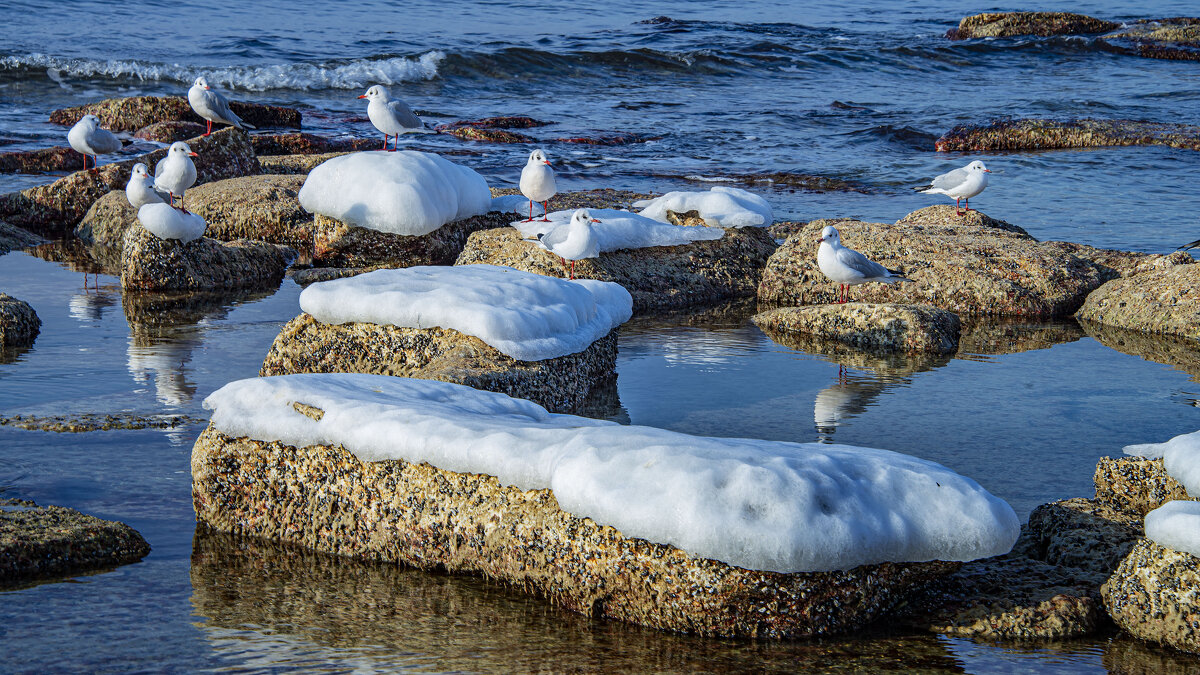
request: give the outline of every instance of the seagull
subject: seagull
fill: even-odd
[[[395,150],[399,135],[405,133],[436,133],[427,128],[405,103],[397,99],[390,99],[388,90],[383,85],[374,85],[357,98],[366,98],[369,102],[367,112],[370,120],[374,126],[385,134],[383,149],[387,150],[388,137],[394,135],[393,150]]]
[[[207,129],[204,136],[210,136],[213,122],[228,124],[240,129],[247,127],[251,129],[257,128],[242,121],[240,117],[230,109],[228,100],[221,94],[210,87],[204,77],[198,77],[188,92],[188,101],[193,110],[201,117],[207,121]]]
[[[533,222],[533,202],[542,202],[544,207],[543,222],[548,222],[548,199],[556,194],[556,186],[554,172],[543,150],[535,149],[530,153],[527,163],[522,171],[519,185],[521,193],[530,200],[529,209],[529,217],[525,222]]]
[[[1179,247],[1175,250],[1187,250],[1195,248],[1200,246],[1200,240],[1197,240]]]
[[[184,191],[193,185],[197,178],[197,170],[191,158],[199,155],[192,151],[186,142],[179,141],[172,144],[168,150],[167,156],[156,165],[153,188],[168,192],[171,206],[174,206],[174,199],[177,195],[181,201],[179,208],[187,214],[183,201]]]
[[[848,290],[850,286],[871,282],[894,283],[902,281],[909,282],[914,280],[899,276],[900,272],[887,269],[878,263],[871,261],[861,253],[842,245],[838,231],[832,226],[827,226],[822,230],[817,258],[818,267],[827,278],[839,284],[840,304],[848,302]]]
[[[147,166],[143,163],[136,163],[133,168],[130,179],[125,190],[128,201],[135,210],[146,204],[155,203],[166,203],[170,197],[169,193],[153,188],[154,179],[150,175]]]
[[[970,212],[969,199],[981,193],[988,186],[988,178],[986,174],[992,172],[980,161],[976,160],[966,166],[938,176],[928,185],[913,189],[926,194],[942,194],[955,199],[957,209],[960,202],[965,200],[966,211]],[[965,215],[964,211],[957,211],[958,215]]]
[[[97,116],[89,114],[82,117],[71,129],[68,134],[68,141],[72,148],[84,156],[84,170],[87,170],[87,156],[91,155],[93,159],[92,173],[97,172],[96,155],[118,152],[122,147],[122,143],[116,136],[109,131],[99,127],[99,120]]]
[[[571,260],[569,279],[574,280],[573,271],[576,260],[599,257],[599,246],[591,225],[602,221],[591,217],[587,209],[577,209],[568,224],[558,226],[546,233],[537,233],[537,243],[544,249],[560,257],[564,268],[568,267],[566,261]]]

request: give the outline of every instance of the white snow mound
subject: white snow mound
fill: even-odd
[[[207,224],[203,218],[193,213],[186,213],[165,203],[144,204],[137,212],[137,218],[144,228],[161,239],[177,239],[183,244],[199,238],[204,234]]]
[[[1152,459],[1163,459],[1166,472],[1181,483],[1191,497],[1200,497],[1200,431],[1176,436],[1163,443],[1141,444],[1125,446],[1122,450],[1127,454]]]
[[[612,209],[587,209],[591,216],[601,222],[592,224],[592,229],[601,253],[630,249],[687,244],[696,241],[720,239],[724,234],[724,229],[711,227],[684,227],[667,224],[627,211]],[[524,236],[530,238],[552,231],[555,227],[567,226],[576,210],[550,212],[548,216],[550,222],[535,221],[531,222],[517,221],[510,224]]]
[[[489,210],[492,212],[511,213],[521,216],[526,217],[530,216],[530,200],[521,195],[506,195],[492,198],[492,202]],[[536,217],[541,216],[544,212],[544,208],[541,203],[533,202],[532,216]]]
[[[1156,509],[1151,511],[1145,516],[1144,525],[1146,537],[1161,545],[1196,556],[1200,556],[1200,502],[1175,500],[1166,503]]]
[[[477,337],[505,354],[523,361],[537,361],[579,352],[632,317],[632,296],[617,283],[588,280],[565,280],[492,265],[467,265],[382,269],[357,276],[311,284],[300,295],[300,308],[324,324],[359,322],[417,328],[442,327]]]
[[[884,561],[970,560],[1009,552],[1018,535],[1020,522],[1010,506],[972,481],[937,464],[890,451],[839,445],[700,437],[665,430],[552,413],[531,402],[450,383],[366,374],[302,374],[248,379],[227,384],[204,400],[216,428],[226,435],[294,445],[340,444],[364,461],[398,459],[429,464],[450,471],[488,474],[521,489],[551,489],[563,510],[617,528],[626,535],[675,546],[693,555],[752,569],[785,572],[842,570]],[[295,411],[293,401],[323,409],[319,422]]]
[[[326,161],[311,171],[299,193],[300,204],[306,211],[331,217],[348,224],[400,235],[425,235],[450,222],[488,212],[491,208],[492,198],[485,179],[470,168],[451,162],[436,154],[413,151],[368,151],[343,155]]]
[[[660,222],[668,222],[666,215],[667,209],[680,213],[696,210],[708,225],[725,228],[760,227],[770,226],[773,222],[773,211],[764,198],[742,189],[723,186],[715,186],[706,192],[691,192],[681,191],[671,192],[655,199],[634,202],[633,207],[641,209],[640,214]]]

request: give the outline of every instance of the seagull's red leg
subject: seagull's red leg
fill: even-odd
[[[523,222],[532,222],[533,220],[532,215],[532,211],[534,203],[531,199],[529,205],[529,215],[528,219]]]
[[[544,212],[541,222],[549,222],[548,215],[548,200],[543,202],[543,206]],[[532,201],[531,203],[531,209],[532,207]],[[532,219],[532,214],[531,217]]]
[[[211,134],[212,124],[212,120],[206,120],[207,125],[206,132],[203,136],[208,136]]]
[[[569,279],[574,281],[574,274],[573,270],[574,270],[575,261],[573,259],[571,262]]]
[[[969,206],[969,198],[965,198],[964,200],[965,204],[965,212],[970,212],[971,210]]]

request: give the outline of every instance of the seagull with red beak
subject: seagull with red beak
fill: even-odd
[[[548,222],[548,199],[556,194],[556,186],[554,172],[543,150],[535,149],[530,154],[526,164],[522,171],[519,184],[521,193],[530,201],[529,217],[525,222],[533,222],[533,202],[542,202],[544,211],[542,222]]]
[[[832,226],[827,226],[822,229],[817,257],[818,268],[829,279],[839,284],[839,303],[844,304],[848,301],[849,287],[870,282],[890,283],[905,282],[912,282],[912,280],[901,276],[899,271],[887,269],[882,265],[869,259],[862,253],[842,245],[839,232]]]
[[[928,185],[914,189],[926,194],[942,194],[956,200],[956,208],[960,206],[960,202],[965,202],[966,212],[970,212],[969,199],[981,193],[988,186],[988,179],[987,174],[992,172],[980,161],[976,160],[966,166],[938,176]],[[965,215],[965,211],[957,211],[958,215]]]
[[[399,135],[407,133],[437,133],[427,128],[424,124],[402,100],[391,99],[388,90],[381,85],[374,85],[367,90],[365,94],[358,96],[359,99],[368,99],[368,116],[373,125],[385,135],[383,149],[388,150],[388,137],[394,136],[392,150],[396,150]]]
[[[566,269],[566,261],[570,259],[569,279],[574,280],[574,265],[577,260],[588,258],[595,258],[599,256],[599,243],[592,228],[592,224],[602,222],[591,216],[587,209],[577,209],[568,224],[558,226],[546,232],[537,234],[537,243],[544,249],[558,256]]]
[[[180,198],[180,209],[187,213],[183,200],[185,191],[195,183],[197,178],[197,170],[191,158],[199,155],[192,151],[186,142],[180,141],[171,145],[167,152],[167,156],[156,165],[154,183],[154,188],[168,193],[170,197],[169,203],[173,206],[175,196]]]
[[[228,100],[221,94],[210,87],[204,77],[198,77],[188,92],[188,101],[194,111],[208,122],[205,137],[211,134],[213,122],[231,125],[239,129],[249,128],[254,129],[255,127],[242,121],[240,117],[230,109]]]

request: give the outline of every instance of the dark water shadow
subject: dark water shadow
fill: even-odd
[[[1139,357],[1145,360],[1170,366],[1189,375],[1193,381],[1200,382],[1200,341],[1180,336],[1156,334],[1112,326],[1082,319],[1080,323],[1087,335],[1107,347],[1123,353]]]
[[[969,358],[973,355],[998,356],[1050,348],[1056,345],[1077,341],[1086,336],[1078,322],[1070,318],[1052,321],[1031,321],[1019,318],[977,318],[964,320],[959,342],[958,358]]]

